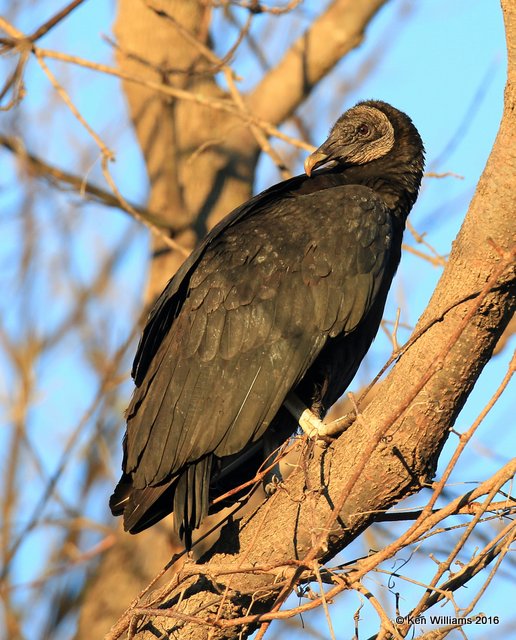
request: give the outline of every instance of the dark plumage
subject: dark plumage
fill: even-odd
[[[143,530],[173,511],[175,526],[190,547],[192,532],[207,514],[209,499],[227,489],[252,476],[264,458],[267,441],[289,437],[297,425],[281,405],[291,390],[321,418],[346,389],[377,332],[391,282],[399,263],[404,222],[417,196],[423,169],[423,144],[409,117],[384,102],[367,100],[341,115],[326,141],[305,163],[306,173],[276,185],[249,200],[219,223],[184,263],[159,297],[141,337],[132,372],[136,387],[127,415],[127,431],[124,441],[123,475],[109,503],[114,515],[124,515],[124,527],[133,534]],[[236,460],[225,478],[221,468]]]

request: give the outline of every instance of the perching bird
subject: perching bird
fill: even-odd
[[[252,477],[265,458],[267,441],[285,439],[295,431],[296,423],[282,405],[291,391],[320,418],[343,393],[356,372],[378,330],[391,281],[399,264],[404,223],[418,195],[424,164],[424,148],[417,130],[406,115],[382,101],[363,101],[347,111],[336,121],[327,140],[305,161],[305,173],[275,185],[238,207],[215,227],[171,279],[152,310],[138,347],[132,373],[136,387],[127,414],[127,430],[124,440],[123,474],[109,502],[113,515],[123,515],[125,530],[138,533],[173,511],[175,527],[190,548],[192,532],[208,513],[209,500]]]

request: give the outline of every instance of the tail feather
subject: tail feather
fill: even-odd
[[[150,527],[171,513],[172,509],[175,484],[175,479],[170,482],[154,487],[148,487],[141,489],[137,489],[133,488],[124,509],[124,529],[132,534],[136,534]]]
[[[110,499],[109,504],[112,513],[116,516],[123,515],[124,529],[132,534],[138,533],[153,525],[174,511],[174,524],[177,532],[184,541],[186,548],[190,549],[192,545],[192,531],[198,527],[208,511],[209,491],[211,467],[211,457],[209,456],[190,465],[183,473],[160,485],[144,487],[140,489],[133,486],[132,477],[128,474],[123,474]]]
[[[210,476],[211,472],[211,456],[207,456],[193,464],[178,478],[174,496],[174,518],[175,526],[187,549],[191,549],[192,541],[192,533],[194,529],[198,528],[201,522],[208,513]]]

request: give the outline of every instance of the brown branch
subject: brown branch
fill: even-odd
[[[182,36],[219,70],[223,71],[228,85],[230,94],[237,109],[242,113],[245,118],[251,117],[242,95],[238,89],[235,82],[235,74],[232,69],[211,50],[202,43],[196,38],[171,15],[162,9],[157,9],[147,0],[146,1],[147,6],[158,15],[165,18],[171,22]],[[258,144],[264,152],[270,156],[278,168],[281,174],[283,179],[289,178],[291,174],[277,152],[271,146],[266,136],[260,128],[256,125],[250,124],[250,128]]]
[[[455,591],[463,586],[495,560],[501,561],[508,551],[516,536],[516,522],[511,522],[483,549],[476,553],[474,557],[457,572],[453,574],[451,578],[440,585],[441,592],[450,592]],[[416,615],[428,609],[439,602],[444,599],[443,593],[432,592],[426,599],[422,606],[418,607]]]
[[[49,480],[41,496],[29,517],[27,522],[11,543],[3,559],[3,564],[0,574],[0,581],[3,581],[9,572],[12,561],[21,545],[29,533],[35,528],[43,511],[66,467],[72,458],[71,453],[76,446],[86,427],[105,396],[108,390],[119,383],[114,373],[119,369],[120,363],[134,339],[134,335],[130,335],[127,339],[118,349],[101,379],[96,393],[90,405],[82,416],[76,427],[70,435],[61,455],[55,471]]]
[[[66,6],[38,28],[33,34],[28,37],[30,42],[34,42],[45,35],[72,12],[76,8],[84,2],[84,0],[74,0]]]
[[[241,565],[237,568],[227,559],[224,564],[218,565],[211,562],[204,565],[188,564],[176,574],[169,585],[153,595],[152,601],[143,607],[136,601],[112,630],[105,640],[116,640],[127,628],[134,616],[152,616],[171,618],[193,623],[199,627],[208,626],[226,629],[252,623],[268,623],[274,620],[285,620],[323,605],[323,597],[316,597],[311,602],[283,611],[271,611],[264,613],[223,620],[212,617],[204,618],[179,612],[152,608],[157,603],[168,600],[174,591],[184,591],[188,583],[188,579],[197,575],[220,578],[225,575],[240,574],[247,583],[251,582],[250,577],[254,574],[261,574],[272,577],[277,588],[285,587],[290,580],[278,582],[278,577],[287,575],[297,568],[303,570],[300,576],[302,582],[314,580],[314,575],[305,562],[292,560],[283,565]],[[465,496],[461,496],[445,507],[435,512],[428,521],[426,527],[421,526],[419,532],[435,526],[438,522],[460,511],[462,507],[489,493],[493,495],[516,473],[516,459]],[[379,571],[378,565],[402,548],[396,541],[392,546],[355,563],[348,574],[337,574],[332,570],[332,579],[324,581],[336,585],[325,594],[326,601],[334,598],[344,590],[355,589],[360,590],[360,580],[372,570]],[[432,592],[444,597],[450,593],[439,587],[433,587],[396,573],[398,577],[432,590]],[[239,594],[252,592],[252,588],[242,589]],[[418,536],[413,536],[413,540],[405,540],[405,544],[411,543]],[[218,599],[209,605],[219,604]]]
[[[252,14],[268,13],[277,16],[293,11],[303,0],[291,0],[283,7],[278,7],[270,6],[256,0],[242,0],[238,1],[232,0],[200,0],[208,6],[219,7],[227,7],[231,5],[236,5],[249,10]]]
[[[488,511],[492,513],[497,512],[501,512],[505,515],[510,515],[516,512],[516,500],[512,499],[506,499],[506,500],[490,503],[487,508],[479,502],[468,502],[465,504],[457,504],[457,509],[454,513],[448,515],[475,515],[481,511],[481,515]],[[390,522],[417,520],[424,514],[423,510],[407,511],[400,511],[392,510],[387,513],[382,512],[378,514],[377,522]],[[439,513],[440,509],[433,509],[431,513]]]
[[[82,177],[63,170],[46,162],[35,155],[27,151],[21,139],[0,134],[0,145],[15,154],[26,171],[32,175],[45,180],[60,189],[65,189],[69,187],[81,197],[88,195],[95,201],[112,208],[116,208],[127,213],[131,213],[117,196],[112,193],[101,188]],[[182,227],[170,229],[169,222],[162,219],[158,214],[132,202],[126,199],[126,203],[142,217],[155,226],[174,232],[182,231]]]
[[[306,98],[316,84],[348,53],[362,43],[365,29],[375,15],[387,0],[363,0],[359,2],[352,0],[333,0],[324,13],[316,19],[299,39],[294,43],[275,67],[270,70],[248,97],[248,105],[252,113],[276,125],[285,121]],[[271,96],[282,94],[282,100],[271,100]]]
[[[49,58],[77,65],[95,71],[119,78],[127,82],[145,87],[163,95],[204,106],[217,111],[224,111],[239,118],[245,124],[252,124],[260,127],[269,135],[282,140],[300,149],[311,152],[314,150],[314,146],[286,134],[276,127],[270,122],[251,113],[243,113],[235,107],[233,101],[226,99],[217,99],[210,95],[189,91],[131,74],[105,64],[92,62],[83,58],[47,49],[35,48],[41,58]]]

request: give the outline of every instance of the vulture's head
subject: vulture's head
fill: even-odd
[[[367,165],[381,159],[405,166],[408,170],[421,172],[423,167],[424,153],[422,141],[417,130],[408,116],[385,102],[372,100],[359,103],[347,111],[336,121],[327,140],[305,160],[305,172],[309,177],[314,170],[324,166],[327,170],[340,165],[344,168],[348,166]]]

